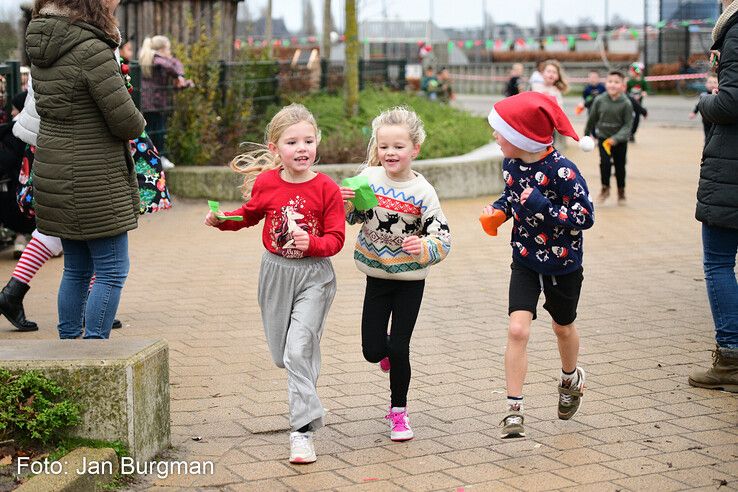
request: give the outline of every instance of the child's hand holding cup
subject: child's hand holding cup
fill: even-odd
[[[496,236],[498,227],[504,223],[507,219],[506,214],[501,210],[493,208],[490,204],[484,208],[479,220],[484,231],[491,236]]]
[[[219,218],[211,211],[206,215],[205,222],[204,220],[205,225],[213,227],[217,227],[219,225],[224,222],[224,220]]]
[[[355,191],[351,188],[343,186],[339,187],[341,195],[343,201],[347,201],[355,197]]]

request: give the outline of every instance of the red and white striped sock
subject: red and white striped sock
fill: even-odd
[[[92,288],[95,283],[96,278],[96,274],[93,273],[92,277],[91,277],[89,286],[88,290],[88,294]]]
[[[40,241],[37,238],[33,237],[24,250],[21,257],[17,263],[11,276],[23,283],[28,284],[38,271],[52,255],[52,252]]]

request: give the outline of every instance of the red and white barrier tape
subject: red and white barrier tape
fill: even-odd
[[[706,73],[700,73],[696,74],[677,74],[671,75],[649,76],[645,78],[648,82],[671,81],[677,80],[700,79],[706,78],[708,74]],[[491,76],[450,73],[451,78],[457,80],[482,81],[501,82],[505,82],[509,80],[510,76]],[[588,79],[583,77],[566,78],[568,82],[579,83],[584,83],[588,81]]]

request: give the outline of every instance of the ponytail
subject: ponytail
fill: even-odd
[[[151,78],[153,71],[153,64],[154,56],[158,51],[170,46],[170,41],[166,36],[158,35],[145,38],[139,51],[139,60],[142,70],[143,76],[147,78]]]
[[[243,199],[247,202],[251,197],[251,192],[257,176],[263,172],[280,167],[281,161],[278,155],[274,154],[268,149],[267,145],[252,143],[247,143],[249,150],[236,156],[230,163],[230,167],[234,172],[244,175],[244,179],[243,183],[240,187]]]
[[[138,60],[142,70],[143,77],[150,78],[152,74],[152,68],[154,52],[151,48],[151,37],[146,37],[143,42],[138,54]]]

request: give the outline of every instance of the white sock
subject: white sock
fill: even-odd
[[[576,367],[572,374],[568,374],[561,370],[561,382],[569,381],[569,388],[576,388],[579,382],[579,373]]]
[[[523,398],[521,395],[520,397],[508,396],[507,401],[508,410],[522,411],[523,405]]]
[[[392,412],[397,413],[403,413],[406,411],[406,407],[392,407],[391,410]]]

